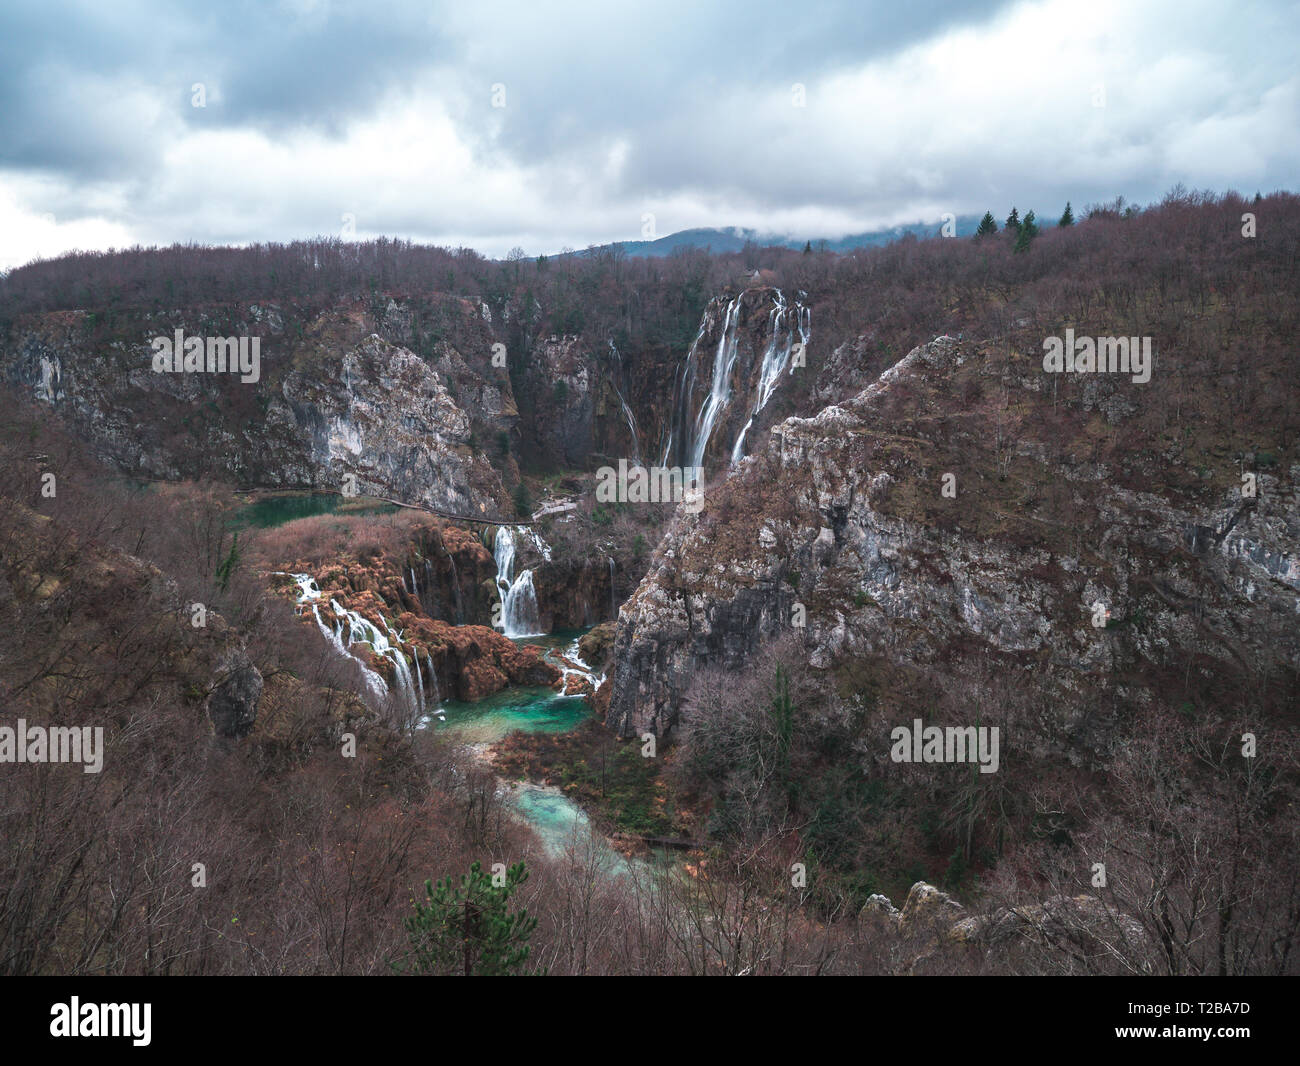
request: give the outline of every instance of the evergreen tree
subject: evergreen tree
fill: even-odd
[[[1014,248],[1014,252],[1026,252],[1029,248],[1032,241],[1039,233],[1039,228],[1036,223],[1034,211],[1030,210],[1026,215],[1018,230]]]
[[[1005,231],[1012,235],[1019,234],[1021,227],[1021,223],[1017,208],[1013,207],[1004,224]]]
[[[997,231],[997,227],[996,222],[990,211],[985,213],[977,229],[975,236],[977,240],[987,236],[994,235]]]
[[[804,255],[810,255],[812,252],[811,240],[807,240],[803,252]]]
[[[789,693],[789,679],[782,666],[778,666],[776,672],[776,690],[772,705],[777,733],[777,765],[783,769],[788,766],[791,745],[793,734],[793,706]]]
[[[230,551],[226,557],[217,567],[216,576],[218,585],[223,592],[227,591],[231,578],[237,569],[240,561],[240,553],[238,547],[238,531],[234,535]]]
[[[494,886],[490,875],[483,873],[477,860],[456,887],[449,876],[436,885],[426,880],[427,904],[416,904],[416,915],[405,919],[413,970],[418,973],[447,975],[454,972],[469,976],[511,975],[527,960],[530,950],[528,941],[538,921],[524,910],[509,911],[509,899],[529,877],[523,862],[510,866],[502,886]]]
[[[518,515],[522,517],[528,517],[531,511],[531,498],[525,483],[521,480],[514,491],[513,500]]]
[[[1062,227],[1073,226],[1075,221],[1070,202],[1067,201],[1064,211],[1059,221],[1058,225]]]

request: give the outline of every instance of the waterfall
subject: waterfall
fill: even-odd
[[[510,587],[503,605],[504,631],[506,636],[517,637],[540,635],[539,609],[531,570],[524,570]]]
[[[734,466],[743,455],[745,439],[756,417],[767,403],[779,383],[782,373],[786,372],[793,350],[797,329],[800,342],[806,347],[810,333],[811,311],[796,299],[794,311],[794,329],[786,325],[788,306],[782,293],[778,289],[774,297],[776,305],[769,314],[769,339],[762,358],[760,377],[751,414],[734,445],[731,454],[731,462]],[[784,344],[780,339],[785,324]]]
[[[385,633],[363,616],[340,605],[336,599],[331,598],[330,606],[341,620],[332,631],[321,618],[318,602],[323,594],[310,574],[292,574],[299,589],[298,605],[310,605],[316,622],[322,633],[338,652],[355,660],[361,670],[368,689],[376,700],[382,702],[390,693],[385,679],[349,650],[353,644],[368,644],[376,654],[392,663],[399,693],[405,708],[416,715],[424,713],[423,687],[417,692],[405,654],[400,650],[401,634],[395,632],[384,622]],[[347,639],[344,641],[343,620],[347,622]]]
[[[426,648],[425,655],[429,676],[433,691],[433,703],[437,713],[441,716],[442,712],[440,707],[441,701],[440,689],[436,671],[430,654]]]
[[[432,701],[422,701],[422,712],[416,725],[417,729],[427,729],[435,716],[442,722],[446,722],[446,714],[441,705],[441,698],[438,680],[431,656],[426,648],[424,655],[427,673],[432,690]],[[416,649],[414,656],[418,676],[422,687],[425,674],[420,667],[420,649]]]
[[[457,625],[464,625],[464,613],[457,569],[454,558],[446,546],[444,540],[440,537],[443,549],[448,558],[451,567],[453,591],[455,599],[456,611],[455,621]]]
[[[503,593],[508,590],[513,574],[513,567],[515,555],[515,546],[512,532],[508,527],[502,526],[497,529],[495,537],[493,554],[497,570],[497,581]]]
[[[615,591],[615,562],[612,555],[608,557],[610,585],[611,609],[611,616],[616,620],[618,615]]]
[[[744,293],[729,300],[724,307],[719,301],[706,310],[700,328],[674,378],[672,415],[668,425],[661,465],[701,466],[722,418],[738,398],[732,394],[733,376],[743,385],[758,372],[751,396],[741,398],[749,410],[748,420],[728,449],[732,466],[743,457],[748,434],[759,413],[768,403],[785,373],[793,372],[790,364],[796,340],[807,345],[811,331],[811,311],[802,302],[808,295],[801,290],[791,305],[781,290],[772,290],[772,307],[768,310],[765,347],[760,358],[756,352],[741,359],[739,320]],[[703,372],[704,338],[718,329],[719,310],[721,314],[720,334],[713,352],[708,391],[696,411],[693,407],[698,375]]]
[[[585,679],[594,689],[605,679],[604,675],[596,676],[591,666],[579,656],[580,638],[574,638],[564,653],[557,653],[555,649],[548,649],[542,657],[561,671],[561,694],[567,690],[569,678],[575,676]]]
[[[501,599],[503,632],[508,637],[520,637],[540,634],[539,611],[531,569],[525,569],[516,578],[513,573],[516,553],[514,535],[509,527],[498,527],[494,543],[494,557],[497,567],[497,585]],[[539,537],[534,543],[542,544]]]
[[[416,676],[416,690],[418,701],[418,709],[421,716],[424,716],[425,706],[424,679],[420,663],[420,657],[417,649],[412,657],[414,661]]]
[[[633,414],[615,378],[622,379],[625,386],[626,382],[620,353],[613,340],[609,338],[608,345],[612,355],[612,362],[617,368],[617,375],[611,375],[611,383],[619,400],[630,431],[631,437],[634,462],[639,465],[641,461],[639,450],[639,435]]]
[[[359,643],[369,644],[376,654],[393,664],[399,692],[407,708],[413,711],[421,710],[421,698],[416,696],[410,668],[405,655],[400,649],[401,633],[394,633],[385,621],[385,633],[362,615],[343,607],[334,598],[329,603],[335,613],[347,621],[349,627],[347,646]]]
[[[736,361],[739,339],[738,323],[741,297],[737,296],[727,304],[722,331],[714,358],[710,390],[695,420],[689,451],[689,465],[697,468],[702,467],[705,453],[719,416],[730,400],[730,378]]]
[[[675,456],[674,445],[680,450],[682,442],[689,442],[688,425],[688,407],[693,390],[695,374],[695,354],[708,326],[709,317],[707,312],[702,318],[700,327],[689,348],[686,356],[674,377],[673,398],[666,442],[660,466],[674,465]]]

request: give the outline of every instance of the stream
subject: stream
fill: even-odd
[[[567,696],[546,687],[511,687],[474,703],[448,700],[440,704],[441,718],[435,728],[481,751],[515,731],[530,733],[561,733],[574,729],[592,714],[589,705],[581,696]],[[616,876],[632,869],[632,863],[610,846],[603,836],[593,829],[584,810],[556,787],[528,782],[502,782],[510,805],[534,831],[550,856],[561,856],[576,844],[581,848],[588,839],[594,840],[601,863],[607,873]],[[538,646],[546,657],[563,654],[568,659],[585,667],[577,653],[577,641],[587,630],[573,630],[515,639],[519,646]],[[568,675],[574,671],[554,658],[550,659]]]

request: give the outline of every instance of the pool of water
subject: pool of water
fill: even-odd
[[[341,512],[352,514],[373,514],[394,512],[398,509],[394,504],[357,497],[350,498],[331,493],[301,493],[299,494],[264,496],[239,509],[235,516],[235,524],[257,528],[272,528],[298,519]]]
[[[440,710],[445,719],[435,724],[439,732],[450,733],[463,742],[473,744],[493,744],[514,730],[532,733],[562,733],[575,728],[592,713],[585,700],[579,697],[565,697],[546,687],[511,687],[477,702],[443,701]]]

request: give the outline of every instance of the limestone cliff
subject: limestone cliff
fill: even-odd
[[[1115,381],[1086,381],[1077,404],[1090,418],[1044,433],[1055,399],[1032,357],[998,361],[947,336],[916,348],[850,401],[773,427],[765,452],[747,459],[726,482],[711,487],[701,514],[679,511],[643,582],[621,609],[610,684],[608,723],[620,735],[672,732],[692,673],[704,665],[743,666],[764,640],[794,631],[813,665],[828,668],[854,657],[879,653],[929,665],[982,654],[1077,696],[1122,683],[1139,702],[1158,688],[1162,668],[1185,660],[1204,676],[1261,673],[1300,661],[1300,470],[1259,473],[1257,496],[1244,499],[1240,489],[1188,485],[1168,454],[1114,454],[1109,462],[1065,462],[1061,450],[1125,420],[1132,404]],[[945,473],[953,474],[954,495],[944,494]]]

